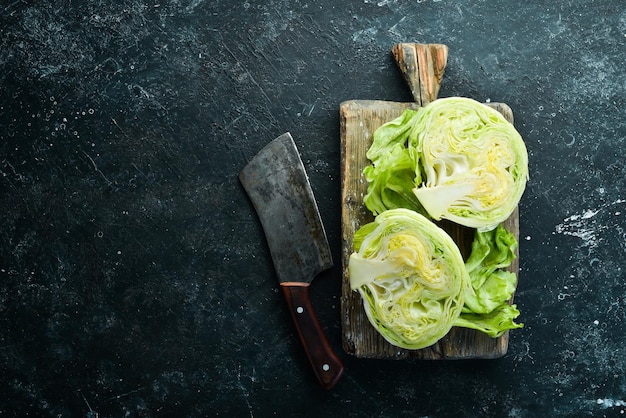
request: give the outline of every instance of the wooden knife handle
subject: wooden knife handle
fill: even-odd
[[[343,373],[344,369],[342,362],[333,351],[311,305],[309,295],[309,284],[299,282],[285,282],[281,284],[290,312],[309,361],[318,380],[324,389],[329,390],[338,382]]]

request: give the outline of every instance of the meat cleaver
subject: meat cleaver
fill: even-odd
[[[267,144],[244,168],[238,177],[251,200],[263,227],[277,276],[305,352],[317,378],[324,389],[331,389],[338,381],[343,373],[343,366],[341,361],[333,351],[311,305],[309,297],[309,285],[315,276],[333,265],[331,254],[326,235],[309,181],[298,151],[291,135],[286,133]]]

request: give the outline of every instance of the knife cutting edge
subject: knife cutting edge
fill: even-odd
[[[331,254],[326,235],[319,212],[304,166],[292,137],[289,133],[285,133],[266,145],[244,168],[240,173],[239,178],[254,206],[264,230],[278,279],[300,339],[309,361],[318,380],[324,389],[329,390],[338,382],[344,371],[343,363],[333,351],[311,305],[309,297],[309,285],[316,275],[333,266]]]

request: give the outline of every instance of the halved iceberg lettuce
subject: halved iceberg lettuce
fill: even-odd
[[[373,142],[366,155],[373,163],[363,171],[368,184],[368,191],[364,199],[365,206],[375,215],[389,209],[403,207],[427,214],[434,220],[447,219],[459,224],[484,231],[492,229],[509,217],[518,204],[528,179],[528,157],[525,145],[519,133],[498,111],[469,98],[452,97],[436,100],[416,111],[408,109],[398,118],[385,124],[375,131]]]
[[[383,337],[392,344],[406,349],[417,349],[430,346],[447,334],[461,313],[464,305],[464,297],[469,289],[469,276],[458,247],[447,233],[425,217],[411,210],[400,208],[386,211],[376,217],[375,221],[364,226],[357,231],[354,238],[355,251],[349,259],[350,288],[360,291],[368,319]]]

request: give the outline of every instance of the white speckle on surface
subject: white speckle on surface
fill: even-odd
[[[601,405],[605,408],[617,407],[626,406],[626,401],[618,399],[604,398],[599,398],[595,401],[597,405]],[[622,414],[625,412],[623,410],[619,412]]]
[[[378,28],[371,27],[370,28],[359,30],[353,33],[352,38],[353,41],[362,44],[366,44],[374,40],[375,37],[378,32]]]
[[[297,307],[296,311],[300,314],[304,312],[304,311],[303,307]]]
[[[606,204],[597,209],[588,209],[578,214],[573,214],[566,218],[559,224],[555,226],[555,231],[560,234],[577,237],[583,240],[583,246],[591,247],[595,247],[601,239],[598,236],[600,232],[611,228],[611,226],[603,224],[601,219],[600,221],[594,218],[609,205]]]
[[[590,210],[588,210],[584,212],[582,216],[582,219],[588,219],[596,215],[599,211],[600,210],[594,210],[596,211]]]

